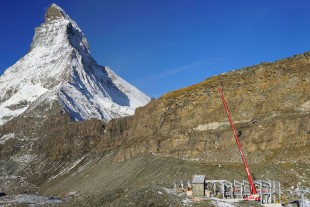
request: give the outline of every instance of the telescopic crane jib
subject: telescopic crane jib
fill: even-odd
[[[260,199],[259,194],[258,196],[257,191],[252,177],[250,171],[250,169],[246,161],[246,159],[241,147],[241,145],[237,134],[231,117],[229,112],[228,107],[225,100],[223,92],[221,87],[218,87],[218,92],[220,93],[222,101],[228,117],[233,133],[238,147],[240,153],[242,158],[243,164],[244,164],[248,179],[250,186],[250,196],[246,197],[245,200],[252,200],[259,201]]]

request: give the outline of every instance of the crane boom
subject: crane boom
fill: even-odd
[[[247,175],[248,180],[250,185],[250,196],[246,199],[249,200],[260,200],[259,196],[258,196],[256,188],[252,177],[250,171],[250,169],[246,161],[246,159],[241,146],[238,135],[237,134],[231,117],[230,114],[228,107],[225,100],[223,92],[221,87],[218,87],[218,92],[220,93],[222,101],[228,117],[237,145],[242,158],[243,164],[244,164]]]

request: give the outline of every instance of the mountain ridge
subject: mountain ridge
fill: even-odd
[[[87,40],[82,31],[63,9],[53,3],[48,9],[45,16],[45,22],[35,29],[35,34],[28,53],[5,71],[0,78],[0,88],[3,92],[0,96],[0,115],[2,124],[6,121],[24,112],[33,102],[46,93],[49,92],[56,102],[60,103],[65,111],[71,115],[73,119],[78,121],[93,118],[101,119],[108,121],[112,118],[131,115],[134,113],[134,109],[149,102],[150,98],[114,73],[110,68],[98,65],[95,60],[91,57]]]

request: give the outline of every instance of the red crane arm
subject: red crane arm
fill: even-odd
[[[257,191],[250,172],[250,169],[246,161],[246,159],[241,147],[241,145],[237,134],[231,117],[230,114],[228,107],[225,100],[223,92],[221,87],[218,87],[218,92],[220,93],[222,101],[228,117],[231,127],[232,128],[235,139],[236,142],[240,153],[242,158],[243,164],[244,164],[248,179],[250,186],[250,194],[252,195],[256,195],[257,193]]]

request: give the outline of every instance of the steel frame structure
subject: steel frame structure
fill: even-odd
[[[211,197],[217,197],[223,199],[237,199],[242,200],[250,195],[250,185],[248,181],[244,180],[241,181],[235,180],[232,182],[225,180],[205,180],[205,190],[211,192]],[[267,180],[255,180],[254,182],[258,193],[261,199],[260,202],[262,204],[272,204],[281,203],[281,198],[282,194],[281,190],[281,186],[279,182]]]

